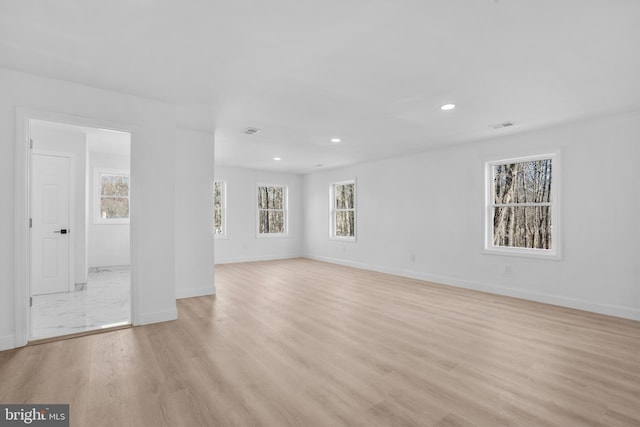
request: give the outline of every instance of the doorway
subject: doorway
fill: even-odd
[[[31,146],[30,154],[29,213],[30,219],[28,341],[36,340],[131,324],[130,230],[129,225],[130,153],[131,134],[127,132],[37,119],[28,119],[28,130]]]

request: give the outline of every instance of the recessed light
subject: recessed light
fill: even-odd
[[[339,138],[332,138],[331,141],[333,143],[340,143],[341,141],[341,139]]]
[[[273,160],[278,161],[282,160],[281,159],[280,157],[274,157]]]
[[[454,109],[455,108],[455,104],[445,104],[440,107],[440,109],[445,111]]]

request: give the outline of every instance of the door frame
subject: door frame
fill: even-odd
[[[128,132],[131,136],[131,155],[136,138],[136,126],[77,115],[20,107],[16,107],[14,165],[15,169],[14,214],[14,311],[15,347],[21,347],[27,345],[30,335],[31,321],[30,298],[30,230],[29,226],[30,210],[30,179],[31,173],[30,120],[42,120],[72,125],[98,128],[124,132]],[[131,281],[130,295],[131,301],[131,315],[132,325],[137,323],[139,309],[138,292],[135,271],[136,266],[134,254],[136,245],[135,236],[135,210],[130,208],[130,219]],[[132,176],[135,166],[133,156],[131,156],[131,168]],[[134,189],[135,183],[131,179],[130,186]]]
[[[31,149],[29,154],[31,158],[29,161],[32,165],[32,155],[42,155],[69,158],[69,218],[68,228],[72,230],[69,234],[72,236],[69,240],[68,250],[69,254],[68,269],[69,267],[67,290],[72,292],[75,288],[75,238],[73,232],[75,228],[75,215],[76,187],[75,154],[71,153],[53,151],[49,150]],[[31,180],[29,186],[29,205],[31,206],[32,201],[31,199],[32,195]],[[30,169],[30,180],[33,179],[33,174],[34,170],[32,166]],[[31,296],[31,282],[29,282],[29,296]],[[30,255],[29,267],[31,270],[31,257]],[[31,234],[29,244],[31,245]]]

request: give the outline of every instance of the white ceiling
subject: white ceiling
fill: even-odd
[[[0,4],[0,65],[36,74],[176,103],[181,126],[216,130],[216,163],[301,173],[317,170],[316,163],[331,167],[427,150],[432,147],[478,140],[606,114],[640,109],[640,0],[211,0],[89,0],[3,0]],[[489,125],[512,120],[516,126],[495,131]],[[263,131],[251,137],[240,133],[249,125]],[[451,101],[459,106],[445,113],[438,106]],[[329,143],[334,135],[344,140],[338,145]]]

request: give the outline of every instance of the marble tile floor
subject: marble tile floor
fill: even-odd
[[[33,300],[31,325],[32,329],[31,340],[43,339],[99,329],[129,324],[131,320],[130,289],[130,267],[104,267],[93,269],[89,272],[87,285],[76,285],[76,291],[33,296]]]

